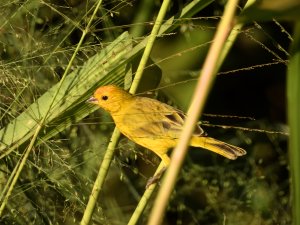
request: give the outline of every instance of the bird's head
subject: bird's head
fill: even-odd
[[[104,86],[100,87],[96,90],[94,94],[91,98],[87,100],[87,102],[98,105],[102,108],[111,113],[113,113],[117,112],[121,109],[122,105],[126,104],[126,101],[130,100],[133,96],[124,90],[114,85],[107,85],[109,86]]]

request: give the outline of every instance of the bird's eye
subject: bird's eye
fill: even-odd
[[[103,97],[102,95],[102,100],[104,100],[104,101],[108,100],[108,96],[104,95]]]

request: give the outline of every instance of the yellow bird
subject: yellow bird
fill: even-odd
[[[159,156],[164,163],[165,167],[169,166],[170,159],[167,154],[168,150],[175,147],[182,131],[185,117],[186,117],[184,113],[166,104],[154,99],[143,97],[135,96],[116,86],[112,85],[104,86],[98,88],[88,102],[98,105],[108,112],[109,112],[121,133],[134,142],[152,151]],[[196,126],[195,130],[190,142],[190,146],[206,149],[233,160],[240,156],[245,155],[246,151],[240,147],[234,146],[207,136],[200,126]]]

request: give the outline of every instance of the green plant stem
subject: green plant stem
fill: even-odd
[[[147,189],[146,189],[135,210],[130,219],[127,225],[135,225],[138,221],[144,210],[155,188],[157,185],[158,184],[154,183]],[[162,170],[164,166],[163,162],[161,162],[154,175],[154,176]]]
[[[152,30],[150,36],[142,56],[141,60],[137,69],[136,74],[135,76],[129,92],[133,94],[135,93],[137,89],[141,78],[143,73],[143,71],[150,55],[154,42],[158,34],[159,30],[161,26],[167,10],[170,3],[170,0],[164,0],[162,4],[159,12]]]
[[[229,0],[226,5],[224,15],[219,25],[212,45],[209,51],[199,78],[192,102],[188,112],[186,121],[178,144],[173,152],[170,165],[158,194],[151,212],[148,225],[157,225],[161,223],[170,196],[174,186],[179,171],[185,156],[190,139],[200,114],[203,112],[204,105],[216,74],[216,67],[219,61],[219,57],[222,51],[222,48],[232,28],[235,12],[239,0]]]
[[[23,156],[20,160],[17,165],[17,169],[13,171],[15,171],[15,173],[12,173],[13,177],[6,194],[0,207],[0,217],[1,217],[9,198],[20,175],[29,155],[37,137],[42,127],[43,126],[39,125],[35,132],[35,133],[29,145],[25,151],[24,150]]]
[[[89,224],[92,217],[92,214],[94,210],[100,191],[101,192],[104,182],[106,176],[113,157],[114,151],[120,136],[120,133],[116,127],[113,133],[109,144],[106,151],[102,162],[96,179],[85,210],[80,224],[83,225]]]
[[[228,54],[231,48],[244,24],[242,23],[244,22],[238,22],[231,31],[227,39],[219,58],[219,60],[215,69],[216,69],[216,74],[218,70],[219,71],[220,68]],[[245,9],[249,7],[250,6],[255,3],[255,0],[248,0],[245,5],[244,8]]]
[[[18,168],[5,196],[3,201],[0,207],[0,218],[1,216],[3,211],[12,192],[25,164],[30,153],[33,148],[36,141],[39,133],[43,127],[46,122],[47,117],[53,105],[65,79],[69,71],[78,52],[81,46],[86,35],[89,31],[92,22],[103,0],[99,0],[91,17],[85,29],[82,34],[81,38],[74,52],[64,73],[59,83],[59,85],[57,89],[45,114],[35,131],[34,135],[31,140],[30,143],[24,153]]]
[[[291,192],[293,220],[292,224],[296,225],[300,224],[300,178],[299,174],[300,168],[300,116],[299,118],[300,112],[300,79],[299,75],[300,69],[300,24],[298,21],[294,28],[294,41],[292,45],[291,52],[291,56],[288,68],[287,90],[288,104],[288,122],[290,130],[289,143],[289,158],[290,162],[291,184]]]
[[[120,134],[116,127],[114,131],[109,145],[106,151],[102,162],[95,182],[88,202],[83,216],[80,224],[85,225],[89,224],[100,192],[101,191],[111,163],[116,145],[119,138]],[[139,65],[137,71],[130,89],[130,93],[134,94],[136,91],[144,70],[146,64],[149,58],[153,45],[158,33],[162,23],[168,7],[170,0],[164,0],[153,28],[148,40]]]

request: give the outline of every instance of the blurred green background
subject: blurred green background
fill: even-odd
[[[223,65],[207,102],[204,115],[201,119],[202,127],[211,136],[247,149],[247,156],[231,161],[204,150],[191,149],[188,155],[169,204],[163,224],[240,224],[291,224],[291,206],[287,148],[286,101],[286,75],[293,24],[291,20],[286,20],[287,11],[280,12],[280,6],[274,15],[281,15],[279,20],[270,17],[254,18],[257,22],[252,21],[253,11],[247,11],[242,19],[246,22]],[[89,19],[95,2],[73,0],[57,1],[53,0],[11,1],[7,0],[0,3],[1,14],[0,37],[0,130],[4,128],[27,108],[59,81]],[[35,147],[9,200],[0,222],[6,224],[79,224],[114,125],[108,114],[102,110],[97,110]],[[179,27],[158,37],[151,54],[151,58],[139,87],[139,94],[157,98],[182,110],[187,111],[196,80],[224,8],[224,1],[214,1],[190,18],[177,20]],[[122,137],[119,143],[115,157],[93,215],[93,224],[126,224],[144,191],[146,182],[153,174],[159,162],[157,156]],[[124,31],[128,31],[135,46],[149,34],[160,7],[160,1],[104,1],[72,67],[73,71],[84,66],[85,62],[112,42]],[[27,143],[0,160],[0,190],[2,190]],[[190,1],[173,1],[165,19],[177,14]],[[134,75],[140,55],[130,60],[126,63]],[[138,224],[145,224],[152,204],[152,199]],[[299,9],[299,4],[289,0],[292,8]],[[261,11],[260,6],[254,6],[254,14]],[[60,121],[73,116],[61,114]],[[86,104],[83,99],[77,104]],[[268,7],[268,0],[263,7]]]

